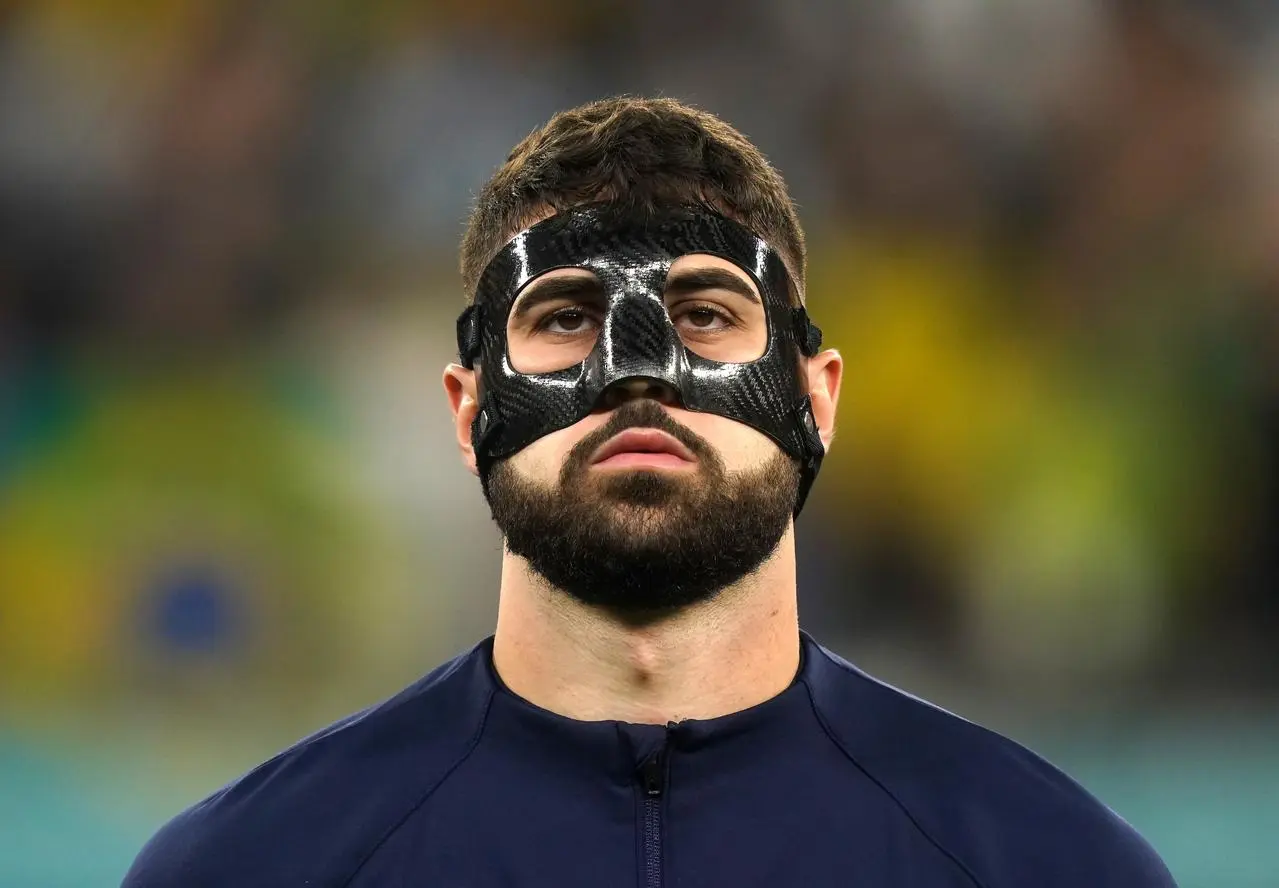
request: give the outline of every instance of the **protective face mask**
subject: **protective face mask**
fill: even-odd
[[[641,220],[621,217],[604,205],[588,205],[555,215],[517,234],[492,260],[480,277],[474,301],[459,317],[457,333],[461,364],[471,369],[479,361],[479,409],[471,431],[479,472],[486,490],[490,466],[545,435],[575,423],[597,409],[609,388],[638,378],[660,382],[672,389],[685,409],[722,415],[761,431],[801,464],[801,479],[795,511],[798,515],[825,453],[812,412],[801,360],[819,350],[822,335],[802,307],[791,306],[791,280],[779,255],[767,242],[735,222],[703,208],[676,208]],[[767,333],[763,349],[746,360],[729,362],[711,359],[684,342],[666,306],[667,276],[674,261],[690,253],[717,256],[739,267],[755,284],[761,297]],[[585,358],[571,365],[533,373],[521,372],[512,356],[507,333],[511,310],[524,289],[548,271],[564,268],[584,269],[594,275],[602,320],[593,348]]]

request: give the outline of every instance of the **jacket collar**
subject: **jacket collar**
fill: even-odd
[[[580,771],[584,768],[606,772],[619,782],[629,783],[642,763],[663,746],[679,754],[719,753],[731,757],[738,752],[758,754],[762,744],[782,743],[799,722],[812,723],[812,706],[805,686],[807,674],[824,663],[815,643],[805,632],[800,635],[800,668],[790,685],[775,697],[743,710],[711,719],[690,719],[666,725],[637,724],[614,720],[582,721],[556,714],[521,698],[504,685],[493,666],[491,637],[482,643],[477,653],[482,660],[494,693],[485,733],[485,741],[495,741],[519,755],[539,759],[544,765]]]

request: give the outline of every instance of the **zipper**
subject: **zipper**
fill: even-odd
[[[645,888],[662,888],[662,801],[666,789],[665,752],[664,746],[649,757],[640,768],[644,798],[643,810],[644,828],[644,856]]]

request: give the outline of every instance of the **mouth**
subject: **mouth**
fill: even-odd
[[[624,431],[607,440],[596,452],[592,460],[593,467],[609,469],[660,468],[673,469],[692,468],[697,460],[689,449],[668,433],[652,428],[632,428]]]

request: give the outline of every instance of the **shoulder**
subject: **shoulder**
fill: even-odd
[[[1058,768],[1019,744],[873,678],[808,639],[804,675],[821,725],[854,765],[883,790],[906,813],[924,835],[983,888],[1005,888],[1032,884],[1051,888],[1086,885],[1092,888],[1175,888],[1175,882],[1155,851],[1131,826]]]
[[[389,700],[348,717],[302,740],[171,820],[141,849],[121,888],[216,888],[303,884],[318,887],[343,885],[378,844],[434,790],[477,744],[484,723],[492,688],[483,645],[445,664]]]

